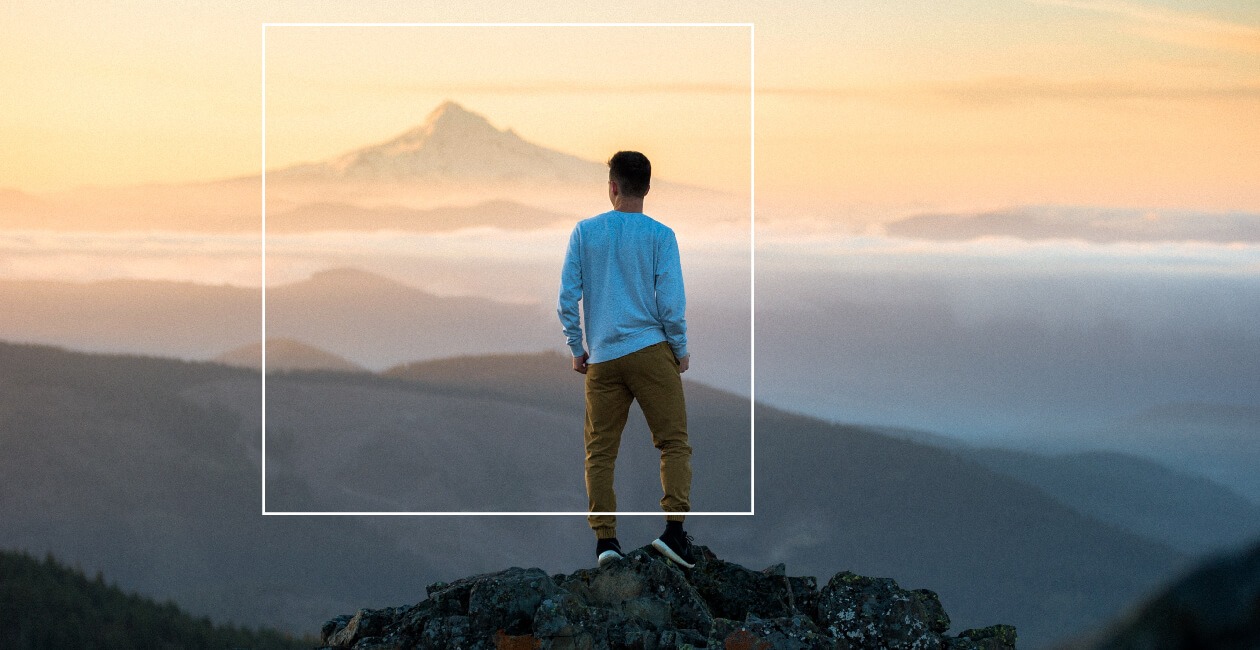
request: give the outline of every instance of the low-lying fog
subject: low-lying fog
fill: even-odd
[[[1012,237],[942,242],[759,225],[756,240],[756,399],[832,420],[928,429],[973,439],[1053,446],[1056,437],[1115,426],[1155,409],[1192,404],[1260,408],[1260,244],[1187,242],[1093,243],[1080,240],[1023,241]],[[568,228],[518,232],[479,228],[442,233],[350,232],[275,235],[267,239],[266,281],[270,287],[298,281],[321,269],[355,266],[439,295],[473,295],[539,306],[539,319],[549,320]],[[260,236],[169,233],[59,233],[33,231],[0,233],[0,279],[36,278],[81,281],[125,277],[258,286],[261,280]],[[749,394],[750,237],[748,231],[734,227],[700,232],[679,228],[689,295],[694,379],[744,394]],[[555,350],[564,349],[557,325]]]

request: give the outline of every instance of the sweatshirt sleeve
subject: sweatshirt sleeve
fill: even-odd
[[[655,277],[655,289],[657,310],[669,345],[679,359],[688,356],[688,352],[685,314],[686,304],[679,251],[675,235],[672,230],[666,229],[658,244]]]
[[[557,311],[569,347],[574,357],[581,357],[586,353],[582,343],[583,336],[579,312],[579,303],[583,294],[583,288],[581,266],[581,239],[579,229],[575,227],[571,235],[565,258],[561,276],[561,283]]]

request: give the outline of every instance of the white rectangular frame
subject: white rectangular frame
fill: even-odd
[[[749,63],[750,151],[749,201],[750,227],[749,238],[750,252],[750,381],[749,385],[750,449],[750,506],[748,512],[687,512],[689,516],[755,515],[755,81],[755,28],[753,23],[427,23],[337,23],[279,22],[261,24],[262,101],[261,116],[261,214],[262,305],[261,309],[261,514],[265,516],[528,516],[576,516],[603,515],[630,516],[663,516],[663,511],[641,512],[535,512],[499,511],[451,512],[370,511],[364,512],[334,511],[267,511],[266,502],[266,223],[266,34],[269,27],[593,27],[747,28],[749,33],[750,59]]]

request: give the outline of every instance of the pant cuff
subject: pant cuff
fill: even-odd
[[[611,527],[596,527],[593,529],[597,538],[601,539],[612,538],[616,537],[616,526]]]
[[[685,516],[681,514],[670,514],[665,517],[666,521],[673,521],[682,522],[685,520]]]

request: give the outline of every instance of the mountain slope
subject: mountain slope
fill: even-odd
[[[1238,545],[1260,536],[1260,507],[1234,492],[1203,478],[1175,471],[1141,457],[1115,452],[1086,452],[1049,456],[1001,449],[977,449],[959,452],[996,471],[1040,488],[1055,498],[1079,511],[1102,521],[1112,522],[1148,539],[1158,540],[1188,554],[1201,555]]]
[[[526,352],[555,347],[560,339],[552,308],[504,303],[467,297],[441,297],[378,275],[349,269],[323,270],[303,281],[267,289],[267,337],[293,338],[368,367],[384,368],[408,359],[425,359],[477,352]],[[121,280],[85,283],[0,280],[0,340],[60,345],[90,351],[151,354],[174,357],[207,359],[258,340],[261,317],[261,297],[259,289],[178,282]]]
[[[363,367],[319,348],[292,339],[282,338],[268,338],[266,349],[268,372],[299,370],[327,370],[343,372],[357,372],[366,371]],[[223,352],[212,360],[226,365],[257,369],[262,369],[262,345],[258,342]]]
[[[297,639],[269,630],[247,630],[232,626],[213,625],[210,621],[190,616],[173,603],[160,604],[149,598],[125,593],[115,586],[106,584],[101,574],[91,581],[82,572],[63,565],[49,555],[42,562],[24,553],[0,551],[0,621],[0,646],[9,650],[56,650],[64,648],[161,648],[170,650],[221,647],[261,650],[310,648],[314,641],[310,639]]]

